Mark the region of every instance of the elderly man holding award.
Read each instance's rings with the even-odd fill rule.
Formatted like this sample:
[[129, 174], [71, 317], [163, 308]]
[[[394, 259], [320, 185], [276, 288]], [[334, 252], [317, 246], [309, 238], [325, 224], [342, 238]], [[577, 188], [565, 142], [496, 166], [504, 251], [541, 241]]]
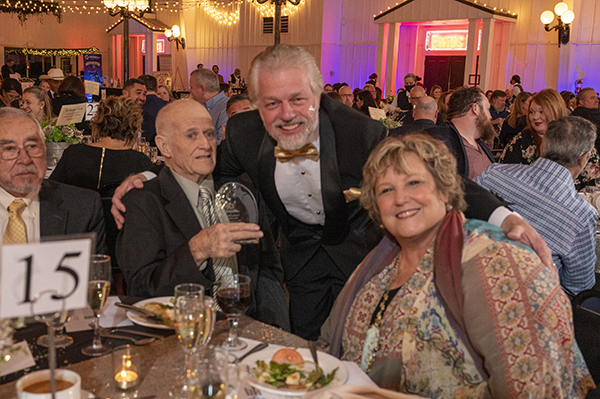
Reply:
[[[214, 201], [216, 189], [224, 182], [215, 181], [212, 174], [216, 161], [216, 148], [215, 131], [209, 114], [203, 106], [193, 101], [177, 101], [161, 109], [156, 121], [157, 135], [156, 142], [165, 158], [165, 166], [156, 178], [144, 184], [144, 189], [131, 191], [122, 199], [127, 208], [126, 221], [117, 241], [117, 257], [124, 273], [129, 295], [148, 297], [171, 295], [175, 286], [181, 283], [198, 283], [205, 286], [209, 295], [213, 293], [213, 286], [221, 276], [232, 273], [248, 274], [252, 281], [252, 305], [247, 314], [261, 321], [289, 330], [289, 324], [283, 288], [283, 271], [272, 234], [263, 209], [253, 212], [259, 215], [258, 224], [235, 222], [235, 217], [248, 211], [233, 208], [225, 199], [232, 196], [233, 185], [225, 186], [216, 200], [224, 203], [224, 212], [215, 212]], [[259, 239], [258, 245], [240, 245], [242, 241]], [[231, 223], [216, 223], [218, 216], [221, 222], [225, 214]]]

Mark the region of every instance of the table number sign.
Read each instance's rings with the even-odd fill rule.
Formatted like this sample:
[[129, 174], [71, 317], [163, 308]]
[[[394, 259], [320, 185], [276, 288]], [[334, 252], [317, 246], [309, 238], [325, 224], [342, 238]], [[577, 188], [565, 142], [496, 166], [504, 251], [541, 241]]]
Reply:
[[62, 240], [38, 243], [2, 246], [0, 269], [0, 318], [8, 318], [41, 314], [87, 307], [88, 277], [94, 239], [92, 235], [79, 235]]
[[92, 103], [87, 103], [86, 107], [85, 118], [86, 121], [90, 121], [96, 114], [98, 109], [99, 102], [90, 102]]

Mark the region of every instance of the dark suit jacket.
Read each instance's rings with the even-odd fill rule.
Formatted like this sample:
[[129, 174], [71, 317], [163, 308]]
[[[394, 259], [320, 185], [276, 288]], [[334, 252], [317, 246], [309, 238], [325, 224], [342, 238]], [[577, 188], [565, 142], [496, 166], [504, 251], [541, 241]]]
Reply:
[[[204, 271], [200, 271], [193, 258], [188, 243], [190, 239], [200, 231], [201, 227], [186, 195], [175, 179], [170, 169], [166, 167], [161, 170], [157, 178], [145, 183], [144, 189], [131, 191], [122, 199], [127, 209], [125, 224], [117, 239], [116, 248], [117, 257], [126, 279], [129, 295], [141, 297], [151, 297], [173, 295], [174, 286], [181, 283], [197, 283], [205, 285], [210, 296], [215, 278], [211, 259]], [[289, 330], [289, 321], [283, 288], [283, 270], [279, 261], [277, 249], [261, 205], [259, 223], [264, 234], [258, 245], [242, 245], [242, 251], [237, 255], [239, 271], [250, 274], [253, 286], [253, 302], [247, 314], [261, 321]]]
[[[451, 152], [455, 155], [457, 162], [457, 169], [459, 174], [465, 177], [467, 177], [469, 173], [469, 162], [463, 140], [455, 126], [450, 121], [442, 126], [438, 126], [426, 131], [436, 138], [442, 137]], [[476, 141], [484, 151], [492, 163], [496, 162], [492, 153], [485, 141], [478, 139]]]
[[147, 94], [146, 101], [144, 105], [143, 110], [152, 115], [156, 116], [162, 107], [167, 106], [168, 102], [163, 100], [157, 96], [153, 94]]
[[582, 117], [595, 124], [597, 128], [597, 135], [595, 143], [595, 147], [597, 151], [600, 151], [600, 109], [586, 108], [580, 106], [574, 109], [570, 116], [577, 116]]
[[104, 219], [101, 201], [99, 194], [93, 191], [52, 181], [44, 180], [39, 193], [40, 205], [40, 233], [41, 237], [57, 236], [92, 232], [96, 233], [96, 244], [95, 253], [106, 254]]
[[390, 130], [388, 135], [394, 137], [402, 137], [411, 134], [415, 133], [419, 133], [425, 130], [435, 127], [436, 123], [428, 119], [421, 119], [415, 120], [412, 123], [404, 124], [400, 127]]
[[348, 276], [358, 264], [382, 237], [381, 229], [372, 222], [357, 200], [346, 202], [343, 191], [352, 188], [360, 188], [362, 180], [362, 168], [370, 153], [386, 134], [385, 128], [380, 122], [373, 120], [322, 94], [319, 112], [321, 185], [326, 225], [308, 225], [289, 215], [277, 192], [274, 176], [276, 161], [274, 157], [274, 142], [268, 134], [257, 110], [234, 115], [227, 123], [227, 139], [220, 145], [222, 153], [218, 163], [222, 177], [234, 177], [246, 172], [276, 218], [284, 233], [281, 246], [282, 261], [287, 280], [294, 278], [309, 261], [319, 248], [324, 248], [342, 272]]

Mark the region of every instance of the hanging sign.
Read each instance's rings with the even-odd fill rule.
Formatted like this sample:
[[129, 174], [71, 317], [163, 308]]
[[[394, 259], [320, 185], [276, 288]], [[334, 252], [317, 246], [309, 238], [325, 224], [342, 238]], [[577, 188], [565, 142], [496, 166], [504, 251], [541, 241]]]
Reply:
[[468, 31], [464, 30], [457, 30], [453, 31], [427, 31], [426, 38], [426, 43], [425, 47], [426, 51], [465, 51], [467, 48]]

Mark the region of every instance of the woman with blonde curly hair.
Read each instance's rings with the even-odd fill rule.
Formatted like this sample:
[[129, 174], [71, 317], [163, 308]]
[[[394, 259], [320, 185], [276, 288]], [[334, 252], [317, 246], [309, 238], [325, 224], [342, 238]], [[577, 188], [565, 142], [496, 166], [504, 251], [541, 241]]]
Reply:
[[[97, 112], [91, 122], [93, 143], [70, 145], [64, 152], [49, 179], [81, 187], [99, 191], [103, 198], [109, 198], [116, 187], [128, 176], [148, 170], [153, 166], [148, 157], [142, 153], [132, 149], [141, 128], [142, 119], [141, 108], [130, 98], [111, 96], [99, 103]], [[106, 229], [106, 240], [109, 252], [113, 260], [113, 269], [115, 269], [114, 245], [118, 231], [113, 218], [110, 214], [110, 200], [103, 201]]]
[[[539, 158], [542, 151], [544, 137], [549, 124], [553, 121], [568, 115], [568, 112], [564, 101], [561, 95], [554, 89], [544, 89], [532, 97], [529, 107], [527, 117], [527, 127], [507, 144], [500, 159], [499, 163], [517, 163], [529, 165]], [[591, 153], [585, 168], [575, 180], [576, 187], [578, 190], [591, 183], [595, 183], [595, 179], [600, 177], [600, 158], [594, 148]]]
[[381, 142], [364, 165], [361, 201], [373, 219], [381, 223], [387, 235], [356, 269], [338, 297], [331, 314], [322, 329], [322, 338], [330, 343], [330, 353], [344, 360], [355, 362], [381, 387], [427, 397], [456, 398], [582, 397], [594, 385], [574, 337], [569, 300], [561, 289], [555, 271], [548, 270], [531, 249], [509, 240], [499, 228], [482, 221], [465, 219], [461, 212], [466, 206], [454, 158], [443, 143], [426, 136], [414, 135], [399, 139], [389, 138]]

